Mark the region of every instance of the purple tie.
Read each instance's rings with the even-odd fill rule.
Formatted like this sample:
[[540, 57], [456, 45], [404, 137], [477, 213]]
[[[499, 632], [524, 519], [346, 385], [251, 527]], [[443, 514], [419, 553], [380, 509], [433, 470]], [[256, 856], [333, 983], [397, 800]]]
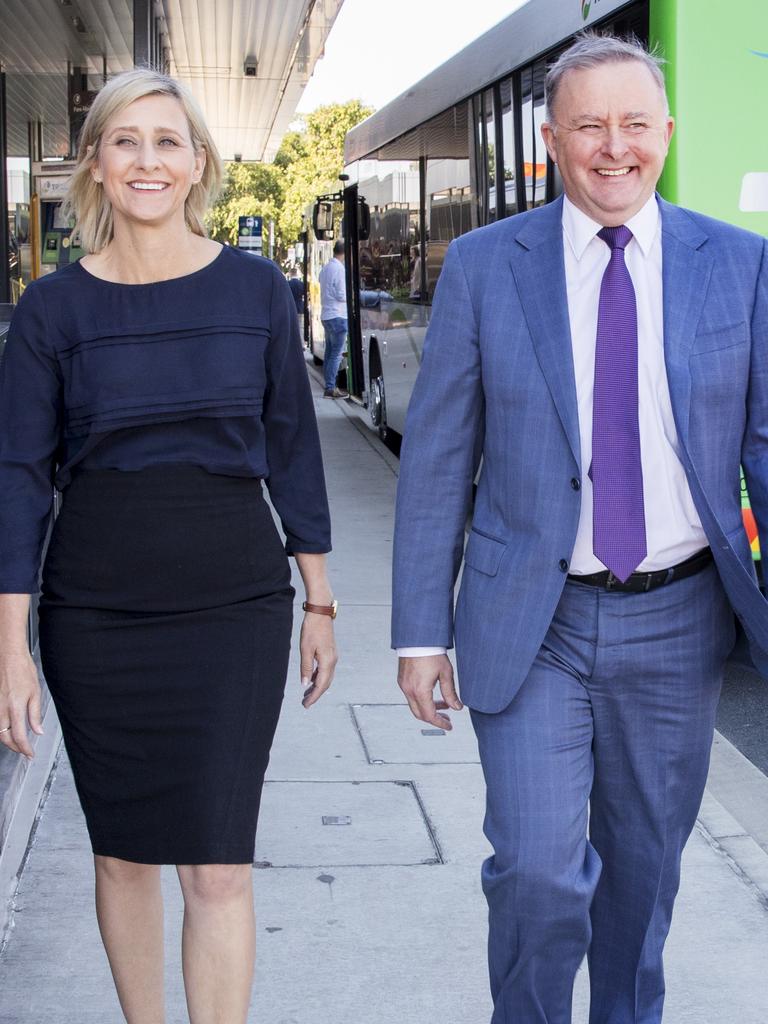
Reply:
[[594, 381], [592, 456], [590, 475], [593, 486], [593, 549], [596, 556], [623, 583], [647, 555], [638, 413], [637, 313], [634, 288], [624, 260], [624, 250], [633, 236], [629, 228], [623, 226], [602, 228], [597, 234], [611, 249], [610, 260], [602, 279], [599, 302]]

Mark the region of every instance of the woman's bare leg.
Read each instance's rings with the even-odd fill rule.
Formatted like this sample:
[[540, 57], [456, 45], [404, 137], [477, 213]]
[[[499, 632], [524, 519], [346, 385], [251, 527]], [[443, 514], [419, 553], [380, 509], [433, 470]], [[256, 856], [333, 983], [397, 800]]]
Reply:
[[96, 896], [97, 917], [121, 1006], [128, 1024], [165, 1024], [163, 972], [163, 909], [159, 866], [139, 864], [108, 857], [95, 856]]
[[186, 865], [177, 867], [185, 902], [182, 949], [184, 978], [190, 1024], [246, 1024], [252, 985], [255, 950], [255, 929], [252, 884], [252, 866], [248, 864], [235, 865]]

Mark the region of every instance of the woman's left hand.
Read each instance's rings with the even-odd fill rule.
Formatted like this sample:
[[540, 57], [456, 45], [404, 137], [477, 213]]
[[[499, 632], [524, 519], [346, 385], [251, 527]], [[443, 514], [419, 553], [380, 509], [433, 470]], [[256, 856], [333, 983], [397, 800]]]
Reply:
[[330, 686], [338, 659], [333, 628], [333, 620], [328, 616], [306, 611], [301, 629], [300, 640], [301, 670], [301, 678], [305, 691], [302, 701], [303, 706], [307, 708], [314, 704]]

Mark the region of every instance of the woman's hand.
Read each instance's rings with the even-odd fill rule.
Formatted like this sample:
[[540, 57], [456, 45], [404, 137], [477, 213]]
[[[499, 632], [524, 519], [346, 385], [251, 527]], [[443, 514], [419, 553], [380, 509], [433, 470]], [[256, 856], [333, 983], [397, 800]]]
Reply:
[[330, 686], [338, 659], [334, 636], [333, 621], [330, 616], [306, 611], [302, 625], [300, 637], [301, 679], [305, 692], [302, 701], [303, 706], [307, 708], [314, 704]]
[[[301, 678], [305, 691], [302, 703], [306, 709], [314, 704], [330, 685], [338, 659], [335, 643], [332, 618], [328, 615], [307, 611], [302, 624], [300, 638]], [[304, 583], [307, 603], [328, 607], [334, 602], [326, 571], [325, 554], [295, 552], [295, 558]]]
[[0, 740], [6, 747], [31, 759], [35, 756], [28, 737], [27, 722], [34, 733], [42, 736], [40, 688], [35, 663], [27, 650], [11, 653], [0, 652]]

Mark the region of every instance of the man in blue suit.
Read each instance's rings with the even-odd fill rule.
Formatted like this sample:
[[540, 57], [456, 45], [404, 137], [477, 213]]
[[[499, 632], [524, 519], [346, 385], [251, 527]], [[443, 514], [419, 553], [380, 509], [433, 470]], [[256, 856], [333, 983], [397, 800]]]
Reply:
[[[495, 1024], [569, 1024], [575, 972], [587, 954], [591, 989], [590, 1024], [660, 1024], [664, 997], [662, 954], [678, 887], [681, 853], [695, 821], [704, 788], [724, 663], [734, 641], [734, 614], [742, 621], [756, 666], [768, 676], [768, 608], [757, 584], [740, 508], [740, 464], [744, 471], [764, 550], [768, 551], [768, 262], [765, 239], [663, 202], [655, 192], [673, 129], [658, 61], [634, 43], [586, 35], [563, 54], [548, 75], [544, 141], [563, 178], [565, 198], [460, 237], [448, 248], [405, 432], [395, 538], [393, 644], [401, 654], [399, 682], [416, 717], [449, 729], [445, 708], [461, 709], [446, 651], [455, 640], [462, 697], [471, 710], [487, 786], [486, 834], [494, 850], [481, 875], [489, 907], [489, 962]], [[453, 599], [475, 475], [482, 464], [455, 615]]]

